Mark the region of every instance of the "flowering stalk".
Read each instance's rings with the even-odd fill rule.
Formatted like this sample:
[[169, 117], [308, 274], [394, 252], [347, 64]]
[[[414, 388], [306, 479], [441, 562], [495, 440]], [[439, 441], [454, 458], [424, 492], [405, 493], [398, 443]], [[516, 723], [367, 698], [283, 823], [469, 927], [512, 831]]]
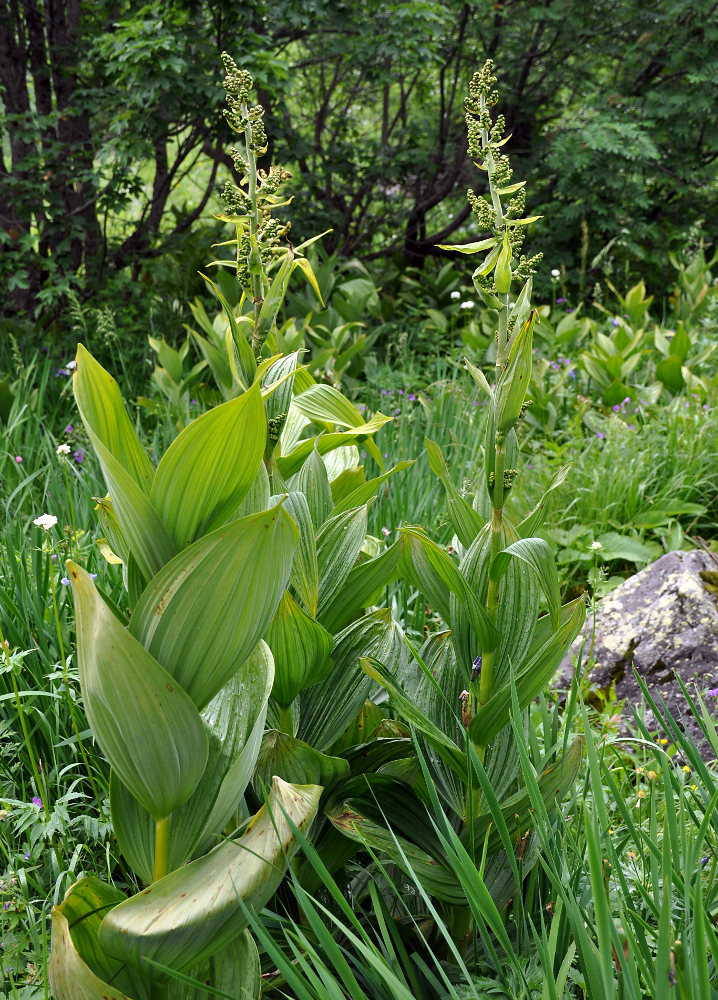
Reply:
[[[486, 467], [487, 485], [492, 507], [490, 547], [490, 562], [505, 548], [504, 511], [505, 501], [517, 472], [507, 466], [507, 455], [516, 423], [525, 410], [525, 395], [530, 379], [533, 320], [530, 316], [531, 277], [542, 256], [518, 256], [525, 237], [525, 227], [538, 217], [521, 218], [525, 205], [524, 182], [510, 183], [512, 172], [508, 157], [500, 151], [510, 137], [503, 137], [505, 122], [502, 114], [492, 120], [490, 109], [499, 101], [494, 87], [493, 63], [489, 60], [472, 79], [466, 104], [469, 155], [478, 167], [487, 173], [489, 200], [468, 191], [468, 200], [481, 228], [492, 232], [489, 238], [471, 246], [471, 252], [488, 250], [485, 260], [474, 272], [473, 279], [477, 291], [487, 306], [497, 312], [495, 385], [491, 388], [482, 373], [472, 367], [471, 372], [492, 401], [486, 448]], [[494, 682], [495, 650], [484, 650], [480, 675], [472, 684], [480, 708], [489, 702]], [[490, 574], [486, 600], [487, 614], [492, 623], [496, 622], [500, 588], [499, 579]], [[515, 303], [511, 302], [511, 285], [517, 280], [524, 283]], [[476, 747], [482, 760], [486, 746], [480, 745]]]
[[292, 175], [281, 168], [272, 168], [268, 174], [257, 169], [257, 158], [267, 152], [267, 138], [263, 122], [264, 109], [259, 105], [250, 105], [250, 92], [254, 82], [248, 71], [239, 69], [234, 61], [226, 52], [222, 57], [226, 73], [224, 84], [227, 95], [228, 106], [224, 112], [227, 122], [234, 131], [243, 136], [244, 148], [241, 152], [233, 147], [231, 154], [236, 170], [243, 176], [239, 186], [228, 181], [223, 194], [228, 213], [221, 218], [236, 225], [236, 259], [236, 270], [239, 283], [245, 293], [251, 296], [253, 308], [252, 352], [258, 358], [268, 331], [261, 328], [260, 315], [269, 287], [267, 272], [268, 257], [290, 228], [290, 223], [282, 224], [271, 218], [272, 209], [281, 204], [275, 197], [282, 183]]

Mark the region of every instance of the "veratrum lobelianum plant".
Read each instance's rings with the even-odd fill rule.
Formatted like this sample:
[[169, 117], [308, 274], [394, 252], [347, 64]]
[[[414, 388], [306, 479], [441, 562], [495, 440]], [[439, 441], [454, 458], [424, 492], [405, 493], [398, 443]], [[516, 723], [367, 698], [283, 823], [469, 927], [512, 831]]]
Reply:
[[[526, 228], [536, 217], [525, 217], [523, 182], [512, 183], [510, 163], [501, 150], [506, 141], [502, 116], [493, 121], [489, 110], [497, 102], [491, 61], [473, 79], [466, 105], [470, 156], [488, 176], [489, 200], [469, 193], [469, 200], [481, 227], [492, 235], [476, 243], [448, 248], [467, 253], [488, 252], [472, 276], [479, 296], [494, 311], [497, 345], [494, 384], [470, 362], [468, 368], [488, 402], [484, 473], [472, 504], [457, 488], [437, 444], [427, 440], [430, 466], [445, 486], [458, 563], [420, 527], [404, 527], [401, 569], [446, 626], [429, 636], [408, 670], [371, 655], [361, 661], [365, 672], [388, 692], [394, 710], [417, 732], [429, 768], [422, 782], [414, 766], [363, 778], [341, 798], [338, 789], [326, 812], [337, 830], [391, 857], [399, 868], [420, 878], [426, 890], [450, 909], [449, 923], [457, 940], [470, 944], [481, 916], [468, 904], [460, 867], [467, 862], [480, 870], [490, 901], [500, 907], [520, 888], [521, 877], [536, 860], [536, 846], [529, 836], [536, 804], [520, 779], [519, 750], [511, 722], [530, 726], [526, 708], [550, 680], [585, 619], [585, 605], [581, 598], [561, 607], [556, 564], [548, 544], [536, 534], [545, 516], [546, 496], [518, 523], [505, 512], [517, 471], [519, 452], [516, 428], [530, 402], [526, 397], [532, 370], [532, 334], [535, 318], [530, 305], [532, 274], [540, 259], [519, 256]], [[583, 746], [578, 738], [570, 747], [556, 745], [546, 759], [536, 761], [539, 793], [550, 807], [574, 782]], [[452, 815], [452, 828], [443, 830], [436, 809], [427, 814], [438, 801]], [[566, 479], [567, 466], [549, 483], [548, 493]], [[516, 296], [511, 293], [516, 280], [523, 286]]]
[[[98, 503], [103, 552], [122, 567], [131, 619], [110, 604], [81, 567], [67, 562], [76, 605], [80, 683], [86, 712], [96, 741], [111, 765], [110, 798], [112, 821], [121, 851], [146, 888], [130, 897], [92, 876], [74, 884], [54, 912], [50, 977], [56, 1000], [205, 998], [204, 983], [233, 995], [259, 996], [258, 950], [246, 929], [250, 911], [261, 909], [274, 893], [296, 848], [295, 830], [305, 831], [316, 813], [323, 787], [350, 773], [349, 760], [326, 756], [361, 709], [368, 688], [351, 684], [361, 654], [390, 656], [398, 635], [388, 612], [361, 613], [398, 565], [399, 553], [366, 540], [366, 508], [377, 489], [398, 467], [367, 483], [354, 441], [372, 447], [371, 435], [388, 419], [379, 414], [369, 423], [336, 388], [318, 385], [297, 366], [297, 354], [284, 358], [270, 355], [276, 315], [286, 283], [266, 280], [265, 264], [253, 275], [259, 232], [237, 220], [238, 272], [252, 275], [254, 322], [249, 330], [231, 325], [226, 349], [233, 380], [225, 401], [185, 426], [154, 468], [142, 446], [115, 381], [79, 344], [74, 389], [79, 412], [102, 467], [109, 495]], [[312, 697], [303, 701], [300, 733], [321, 749], [295, 738], [298, 698], [311, 685]], [[328, 714], [341, 685], [350, 684], [339, 711]], [[268, 710], [278, 729], [263, 737]], [[250, 820], [247, 807], [252, 801], [261, 807]], [[293, 262], [291, 247], [279, 268]]]

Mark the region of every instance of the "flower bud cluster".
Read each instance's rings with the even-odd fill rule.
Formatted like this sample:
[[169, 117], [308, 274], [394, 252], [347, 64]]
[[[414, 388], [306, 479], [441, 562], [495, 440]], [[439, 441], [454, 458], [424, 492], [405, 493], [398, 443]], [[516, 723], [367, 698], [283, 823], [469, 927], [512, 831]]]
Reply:
[[245, 70], [239, 69], [234, 61], [227, 53], [223, 53], [222, 58], [226, 73], [224, 84], [227, 95], [227, 108], [224, 113], [231, 128], [242, 135], [244, 142], [243, 150], [233, 147], [230, 152], [235, 169], [242, 178], [239, 186], [228, 180], [222, 195], [227, 214], [238, 226], [237, 277], [242, 287], [256, 301], [256, 275], [265, 271], [277, 252], [278, 243], [288, 235], [291, 223], [272, 219], [272, 213], [279, 200], [277, 196], [282, 184], [291, 177], [290, 172], [280, 167], [273, 167], [268, 171], [257, 169], [256, 159], [266, 154], [268, 142], [264, 124], [264, 109], [259, 105], [250, 105], [253, 82], [251, 75]]
[[[488, 60], [481, 69], [474, 74], [469, 86], [469, 94], [465, 102], [469, 154], [475, 164], [488, 173], [490, 198], [482, 197], [469, 189], [467, 199], [481, 231], [489, 232], [498, 240], [504, 240], [510, 250], [511, 261], [507, 261], [505, 252], [496, 257], [496, 249], [492, 251], [495, 261], [493, 281], [490, 276], [475, 273], [474, 281], [488, 291], [506, 293], [506, 279], [526, 281], [535, 271], [543, 255], [519, 256], [526, 237], [525, 225], [516, 223], [531, 221], [522, 219], [526, 205], [526, 195], [523, 187], [511, 192], [512, 170], [508, 156], [502, 152], [506, 123], [503, 115], [499, 115], [493, 120], [489, 109], [497, 103], [498, 95], [493, 88], [497, 80], [492, 60]], [[505, 208], [502, 203], [503, 188], [506, 195], [513, 195]], [[501, 270], [499, 282], [497, 267]]]
[[[291, 227], [291, 222], [284, 223], [268, 217], [261, 222], [257, 234], [257, 246], [262, 268], [266, 268], [273, 258], [272, 251], [289, 232]], [[252, 294], [252, 278], [249, 265], [249, 259], [252, 251], [249, 230], [245, 228], [240, 236], [237, 270], [238, 281], [248, 294]]]
[[538, 266], [543, 258], [543, 253], [539, 252], [528, 259], [525, 255], [521, 256], [518, 264], [514, 271], [515, 278], [520, 281], [526, 281], [528, 277], [536, 273]]
[[483, 198], [477, 196], [470, 188], [467, 192], [467, 198], [472, 209], [473, 214], [475, 215], [482, 230], [493, 230], [495, 221], [495, 214], [491, 205]]
[[253, 82], [252, 78], [248, 71], [240, 69], [228, 53], [223, 52], [221, 56], [226, 73], [224, 85], [227, 95], [228, 108], [224, 109], [224, 115], [231, 128], [237, 132], [244, 132], [247, 122], [247, 107]]
[[246, 216], [250, 209], [250, 203], [247, 194], [239, 187], [229, 180], [228, 180], [222, 193], [222, 197], [229, 215], [238, 216]]

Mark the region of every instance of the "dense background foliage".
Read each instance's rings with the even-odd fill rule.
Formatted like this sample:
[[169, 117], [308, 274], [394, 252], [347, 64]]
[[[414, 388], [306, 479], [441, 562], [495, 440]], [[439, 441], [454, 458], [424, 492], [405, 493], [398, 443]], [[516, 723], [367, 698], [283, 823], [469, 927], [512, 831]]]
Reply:
[[[147, 466], [218, 413], [257, 361], [241, 331], [260, 326], [263, 298], [241, 299], [232, 270], [206, 264], [229, 235], [220, 194], [235, 171], [222, 104], [220, 51], [226, 49], [253, 74], [272, 152], [258, 166], [285, 165], [293, 247], [274, 251], [269, 228], [261, 249], [304, 272], [283, 286], [274, 260], [264, 352], [307, 367], [280, 406], [278, 392], [252, 427], [285, 465], [272, 470], [272, 493], [292, 492], [304, 539], [317, 564], [317, 595], [293, 591], [307, 606], [324, 680], [317, 681], [310, 655], [279, 657], [262, 754], [244, 806], [258, 808], [263, 780], [275, 773], [339, 789], [274, 899], [251, 922], [261, 950], [264, 995], [440, 1000], [718, 997], [718, 792], [714, 711], [718, 677], [691, 684], [686, 709], [704, 739], [700, 750], [662, 705], [626, 705], [588, 680], [593, 644], [578, 657], [572, 683], [500, 708], [515, 755], [502, 768], [503, 800], [469, 739], [458, 798], [454, 778], [442, 783], [441, 753], [471, 725], [469, 688], [487, 678], [486, 662], [466, 645], [463, 681], [445, 639], [461, 627], [455, 587], [467, 565], [464, 533], [487, 517], [493, 397], [482, 388], [482, 371], [494, 379], [501, 314], [493, 291], [470, 277], [477, 260], [438, 246], [485, 238], [466, 204], [466, 188], [486, 194], [486, 181], [467, 157], [462, 103], [472, 74], [488, 55], [495, 58], [515, 180], [528, 178], [527, 254], [544, 253], [533, 291], [531, 374], [507, 490], [517, 517], [534, 524], [533, 548], [556, 557], [547, 598], [534, 589], [535, 613], [558, 597], [591, 615], [601, 597], [666, 552], [695, 548], [718, 552], [718, 254], [715, 249], [718, 64], [718, 2], [545, 0], [289, 2], [0, 0], [0, 478], [0, 915], [0, 997], [47, 1000], [51, 910], [87, 871], [131, 895], [152, 866], [130, 863], [109, 797], [109, 765], [85, 715], [67, 556], [86, 568], [122, 619], [141, 589], [141, 572], [112, 552], [98, 439], [72, 395], [76, 342], [81, 340], [117, 379]], [[360, 668], [352, 629], [386, 630], [391, 642]], [[504, 290], [503, 314], [528, 308], [529, 284], [520, 295]], [[342, 503], [357, 500], [357, 526], [345, 538]], [[269, 503], [269, 479], [242, 506]], [[217, 460], [226, 450], [207, 445], [191, 455]], [[279, 650], [283, 624], [277, 614], [270, 639]], [[332, 438], [353, 444], [322, 457]], [[477, 826], [446, 808], [455, 799]], [[112, 407], [105, 398], [94, 414], [101, 424]], [[210, 273], [223, 308], [197, 271]], [[173, 500], [168, 513], [196, 508]]]
[[664, 0], [648, 5], [631, 0], [556, 0], [353, 2], [174, 2], [82, 4], [72, 0], [42, 6], [33, 0], [3, 0], [0, 4], [0, 231], [4, 329], [67, 335], [58, 310], [74, 293], [100, 315], [103, 305], [122, 312], [118, 333], [124, 337], [178, 326], [172, 308], [177, 289], [201, 291], [197, 270], [206, 240], [200, 236], [232, 167], [221, 105], [219, 52], [226, 48], [255, 75], [274, 159], [292, 168], [297, 196], [291, 212], [297, 241], [331, 226], [324, 248], [370, 262], [385, 290], [396, 273], [437, 253], [436, 244], [477, 237], [465, 200], [465, 188], [483, 186], [466, 154], [461, 104], [471, 72], [488, 55], [496, 60], [517, 175], [527, 177], [536, 213], [550, 214], [551, 223], [530, 231], [530, 250], [543, 250], [551, 267], [561, 268], [571, 289], [590, 296], [602, 276], [643, 277], [660, 297], [670, 271], [665, 252], [696, 240], [717, 208], [718, 133], [712, 121], [718, 93], [718, 5], [710, 0]]

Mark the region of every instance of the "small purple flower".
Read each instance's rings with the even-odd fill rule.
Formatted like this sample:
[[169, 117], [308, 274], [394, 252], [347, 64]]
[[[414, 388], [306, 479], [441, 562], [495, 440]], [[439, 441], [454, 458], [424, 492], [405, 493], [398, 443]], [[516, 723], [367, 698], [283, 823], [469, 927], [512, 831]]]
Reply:
[[82, 464], [85, 458], [85, 453], [83, 449], [79, 448], [73, 452], [73, 458], [77, 464]]
[[416, 397], [414, 393], [410, 393], [408, 396], [408, 400], [413, 402], [414, 401], [416, 400]]
[[50, 557], [51, 558], [51, 562], [55, 562], [57, 558], [57, 555], [54, 553], [52, 553]]
[[382, 389], [381, 391], [381, 395], [387, 395], [388, 393], [389, 392], [385, 389]]
[[398, 392], [399, 395], [403, 395], [404, 394], [404, 390], [403, 389], [399, 389]]
[[33, 796], [32, 800], [32, 804], [38, 807], [42, 807], [42, 802], [41, 798], [37, 796]]
[[479, 401], [477, 400], [475, 400], [473, 404], [475, 408], [479, 406]]
[[93, 580], [97, 578], [97, 573], [90, 573], [89, 575], [92, 580], [93, 578]]
[[60, 583], [65, 586], [71, 585], [70, 584], [71, 580], [67, 577], [65, 576], [61, 578]]
[[604, 437], [603, 433], [599, 431], [596, 432], [596, 437], [600, 440], [602, 440]]
[[567, 300], [566, 298], [557, 298], [556, 300], [556, 304], [564, 304], [568, 301]]
[[68, 424], [64, 431], [65, 434], [70, 434], [73, 430], [73, 426], [70, 422], [70, 424]]
[[70, 371], [68, 369], [64, 368], [59, 368], [61, 369], [56, 370], [55, 375], [57, 377], [64, 376], [68, 376], [70, 375]]
[[612, 407], [613, 412], [617, 413], [620, 412], [621, 407], [617, 404]]
[[29, 851], [25, 853], [24, 857], [26, 861], [30, 859], [30, 853]]
[[197, 401], [194, 399], [190, 399], [190, 405], [197, 405]]
[[706, 691], [706, 695], [709, 697], [714, 698], [718, 698], [718, 688], [711, 688]]
[[482, 662], [482, 658], [479, 654], [473, 661], [472, 665], [471, 680], [476, 681], [480, 677]]
[[23, 460], [22, 456], [18, 455], [14, 457], [17, 464], [22, 464]]
[[613, 317], [611, 321], [612, 325], [615, 327], [619, 326], [620, 322], [619, 318]]

